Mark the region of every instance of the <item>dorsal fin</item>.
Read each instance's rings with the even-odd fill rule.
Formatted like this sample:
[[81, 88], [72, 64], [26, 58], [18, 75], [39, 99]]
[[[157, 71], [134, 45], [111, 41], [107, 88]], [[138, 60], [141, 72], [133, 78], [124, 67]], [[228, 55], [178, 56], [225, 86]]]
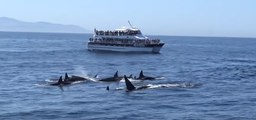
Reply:
[[61, 75], [57, 83], [60, 84], [62, 83], [62, 77]]
[[98, 77], [97, 73], [93, 78], [97, 78]]
[[114, 74], [114, 78], [118, 77], [118, 71]]
[[132, 83], [130, 82], [126, 76], [125, 74], [124, 76], [126, 87], [126, 89], [129, 91], [135, 90], [136, 89]]
[[132, 78], [133, 74], [130, 74], [129, 78]]
[[144, 76], [142, 69], [139, 76], [139, 78], [143, 78]]
[[64, 81], [67, 81], [69, 78], [68, 74], [66, 72], [65, 75]]

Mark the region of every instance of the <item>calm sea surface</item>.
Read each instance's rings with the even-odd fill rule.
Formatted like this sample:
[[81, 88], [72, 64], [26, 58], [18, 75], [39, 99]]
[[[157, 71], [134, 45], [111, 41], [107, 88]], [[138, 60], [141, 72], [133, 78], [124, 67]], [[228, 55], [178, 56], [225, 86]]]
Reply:
[[[202, 119], [212, 120], [250, 119], [256, 119], [256, 39], [240, 38], [222, 38], [200, 37], [181, 37], [157, 36], [166, 43], [160, 54], [135, 54], [103, 52], [91, 52], [86, 50], [86, 45], [87, 39], [92, 35], [84, 34], [61, 34], [39, 33], [16, 33], [0, 32], [0, 120], [11, 119], [19, 120], [22, 119], [64, 119], [68, 120], [73, 119], [107, 119], [111, 120], [116, 119], [127, 120], [140, 119], [169, 119], [193, 119], [197, 120]], [[160, 76], [163, 78], [153, 81], [133, 82], [135, 86], [139, 86], [151, 84], [155, 87], [138, 91], [129, 92], [125, 92], [124, 88], [125, 86], [124, 82], [116, 83], [105, 83], [94, 81], [90, 81], [61, 88], [54, 86], [49, 86], [50, 79], [55, 79], [67, 72], [71, 75], [79, 75], [85, 77], [90, 77], [98, 74], [100, 78], [111, 76], [118, 70], [120, 75], [128, 75], [132, 74], [138, 76], [140, 70], [144, 70], [144, 74], [150, 76]], [[159, 86], [164, 84], [170, 86], [162, 88]], [[106, 91], [106, 86], [110, 86], [110, 91]]]

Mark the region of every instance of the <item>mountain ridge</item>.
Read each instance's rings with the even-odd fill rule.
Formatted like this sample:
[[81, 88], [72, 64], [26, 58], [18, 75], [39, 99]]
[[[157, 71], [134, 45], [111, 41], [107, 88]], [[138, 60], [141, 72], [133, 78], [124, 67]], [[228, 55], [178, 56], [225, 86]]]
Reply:
[[46, 22], [42, 21], [36, 22], [30, 22], [22, 21], [15, 19], [7, 17], [0, 17], [0, 31], [17, 32], [40, 32], [57, 33], [88, 33], [92, 32], [79, 26], [73, 25], [69, 25], [54, 23]]

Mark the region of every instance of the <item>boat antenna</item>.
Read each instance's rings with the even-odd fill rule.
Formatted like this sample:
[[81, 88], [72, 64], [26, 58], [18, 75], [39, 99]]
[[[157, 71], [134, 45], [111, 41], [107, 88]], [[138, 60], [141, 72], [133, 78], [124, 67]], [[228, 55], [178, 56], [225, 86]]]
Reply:
[[131, 24], [129, 20], [128, 21], [128, 22], [131, 28], [134, 28]]

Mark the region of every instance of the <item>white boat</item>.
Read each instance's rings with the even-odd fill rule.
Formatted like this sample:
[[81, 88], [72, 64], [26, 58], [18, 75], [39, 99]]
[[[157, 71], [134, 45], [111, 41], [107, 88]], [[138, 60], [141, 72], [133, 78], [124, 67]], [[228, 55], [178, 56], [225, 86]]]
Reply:
[[143, 35], [139, 29], [132, 27], [133, 26], [129, 23], [131, 27], [132, 28], [127, 28], [117, 29], [113, 31], [106, 31], [96, 30], [95, 28], [94, 32], [93, 37], [89, 39], [88, 44], [88, 50], [93, 51], [98, 50], [103, 51], [107, 51], [126, 52], [144, 52], [159, 53], [164, 44], [165, 43], [162, 42], [158, 39], [152, 39], [148, 37]]

